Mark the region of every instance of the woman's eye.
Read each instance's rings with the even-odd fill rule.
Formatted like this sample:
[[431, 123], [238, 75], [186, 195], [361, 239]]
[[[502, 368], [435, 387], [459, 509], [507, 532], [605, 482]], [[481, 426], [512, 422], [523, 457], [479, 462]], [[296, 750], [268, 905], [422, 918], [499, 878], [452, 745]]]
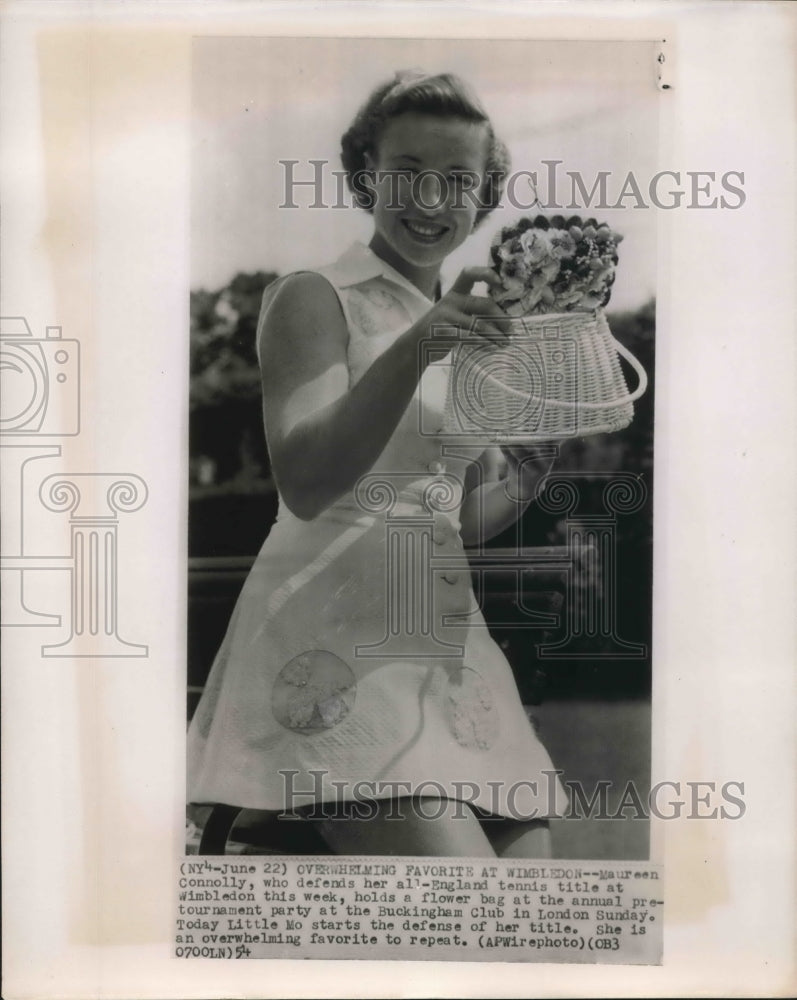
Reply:
[[466, 172], [462, 172], [450, 175], [448, 179], [450, 184], [455, 187], [462, 187], [467, 185], [469, 187], [475, 187], [478, 179], [476, 175]]

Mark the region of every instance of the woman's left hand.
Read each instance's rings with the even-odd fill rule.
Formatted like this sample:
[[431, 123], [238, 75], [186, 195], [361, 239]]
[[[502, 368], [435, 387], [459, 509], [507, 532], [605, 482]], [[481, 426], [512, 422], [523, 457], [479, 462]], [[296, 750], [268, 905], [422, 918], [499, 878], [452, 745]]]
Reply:
[[535, 498], [540, 482], [550, 471], [559, 451], [559, 445], [553, 441], [524, 445], [489, 446], [466, 473], [465, 499], [460, 510], [461, 536], [466, 545], [479, 544], [499, 534], [514, 524]]
[[500, 446], [507, 463], [507, 473], [505, 481], [505, 488], [507, 496], [520, 502], [533, 500], [539, 481], [550, 473], [558, 453], [558, 444], [542, 443], [533, 445], [512, 445]]

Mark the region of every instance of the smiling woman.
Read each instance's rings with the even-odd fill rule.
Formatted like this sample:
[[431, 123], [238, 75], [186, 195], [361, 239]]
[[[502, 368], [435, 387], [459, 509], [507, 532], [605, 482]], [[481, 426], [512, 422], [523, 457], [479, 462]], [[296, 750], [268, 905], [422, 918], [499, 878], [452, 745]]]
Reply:
[[478, 212], [476, 199], [462, 194], [463, 179], [474, 180], [477, 195], [483, 184], [489, 137], [486, 123], [440, 119], [408, 111], [386, 124], [374, 153], [365, 152], [365, 164], [373, 179], [375, 232], [370, 246], [380, 257], [407, 275], [417, 286], [430, 295], [434, 292], [440, 265], [446, 256], [462, 244], [472, 231]]
[[[378, 212], [393, 229], [402, 225], [413, 235], [405, 248], [410, 256], [403, 259], [382, 236], [376, 219], [374, 239], [381, 251], [390, 254], [402, 273], [422, 245], [436, 247], [442, 255], [429, 257], [429, 261], [438, 265], [498, 206], [510, 161], [506, 145], [496, 137], [491, 121], [477, 98], [462, 80], [449, 74], [429, 75], [407, 72], [375, 90], [343, 137], [341, 157], [352, 190], [360, 206], [370, 212]], [[449, 218], [438, 217], [446, 210]], [[420, 267], [428, 261], [422, 256]]]
[[[268, 811], [301, 809], [337, 853], [540, 856], [549, 853], [547, 819], [564, 811], [566, 799], [547, 753], [528, 721], [508, 661], [490, 636], [474, 594], [462, 537], [474, 543], [506, 529], [526, 510], [551, 460], [475, 442], [455, 458], [444, 449], [443, 418], [448, 369], [421, 348], [441, 329], [466, 331], [490, 344], [506, 343], [507, 318], [493, 301], [471, 293], [475, 283], [499, 281], [490, 267], [466, 267], [445, 295], [440, 295], [440, 266], [497, 204], [508, 160], [489, 120], [464, 83], [452, 74], [402, 73], [373, 93], [343, 138], [343, 160], [358, 199], [374, 219], [370, 246], [357, 243], [330, 266], [286, 276], [266, 288], [257, 334], [267, 440], [280, 500], [279, 516], [248, 577], [189, 732], [190, 799]], [[504, 817], [501, 824], [481, 823], [489, 815]], [[369, 822], [361, 819], [364, 788]]]

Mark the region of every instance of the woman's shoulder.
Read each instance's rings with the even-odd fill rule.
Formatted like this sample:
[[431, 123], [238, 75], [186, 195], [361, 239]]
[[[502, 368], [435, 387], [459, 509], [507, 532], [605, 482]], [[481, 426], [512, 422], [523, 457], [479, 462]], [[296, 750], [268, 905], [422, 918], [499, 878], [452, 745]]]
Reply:
[[292, 272], [277, 279], [265, 288], [263, 296], [263, 304], [267, 305], [278, 300], [282, 302], [297, 300], [304, 302], [319, 300], [328, 302], [332, 298], [337, 298], [337, 293], [333, 285], [329, 280], [320, 270], [301, 270]]
[[297, 329], [303, 334], [322, 327], [325, 332], [334, 334], [337, 330], [342, 336], [347, 334], [347, 326], [337, 291], [330, 281], [321, 272], [308, 270], [293, 272], [278, 279], [266, 287], [263, 296], [257, 332], [258, 352], [261, 343], [271, 330], [278, 330], [281, 336], [293, 329]]
[[290, 313], [300, 313], [304, 319], [309, 314], [318, 313], [328, 317], [330, 309], [339, 303], [339, 295], [333, 284], [319, 271], [304, 270], [293, 272], [278, 279], [266, 287], [263, 296], [261, 312], [261, 319], [265, 319], [267, 314], [272, 311], [282, 315], [286, 310]]

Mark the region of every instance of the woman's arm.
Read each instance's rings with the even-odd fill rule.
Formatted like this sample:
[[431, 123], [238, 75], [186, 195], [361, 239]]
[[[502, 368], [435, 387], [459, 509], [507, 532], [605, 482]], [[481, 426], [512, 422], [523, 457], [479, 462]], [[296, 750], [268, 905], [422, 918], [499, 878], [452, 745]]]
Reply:
[[272, 469], [281, 494], [292, 513], [306, 521], [315, 518], [371, 468], [386, 445], [414, 393], [421, 373], [418, 346], [436, 324], [469, 328], [474, 317], [490, 317], [480, 321], [477, 330], [487, 338], [504, 344], [506, 337], [504, 316], [490, 299], [469, 295], [473, 283], [496, 279], [488, 267], [464, 270], [450, 291], [424, 317], [405, 331], [369, 368], [350, 390], [346, 355], [349, 332], [334, 288], [320, 275], [312, 273], [296, 275], [286, 281], [261, 315], [259, 329], [265, 423]]
[[533, 449], [510, 447], [491, 447], [484, 452], [477, 463], [483, 470], [483, 481], [468, 491], [460, 509], [461, 537], [465, 545], [475, 545], [496, 536], [514, 524], [532, 502], [539, 481], [550, 472], [554, 457], [542, 455], [537, 457]]

